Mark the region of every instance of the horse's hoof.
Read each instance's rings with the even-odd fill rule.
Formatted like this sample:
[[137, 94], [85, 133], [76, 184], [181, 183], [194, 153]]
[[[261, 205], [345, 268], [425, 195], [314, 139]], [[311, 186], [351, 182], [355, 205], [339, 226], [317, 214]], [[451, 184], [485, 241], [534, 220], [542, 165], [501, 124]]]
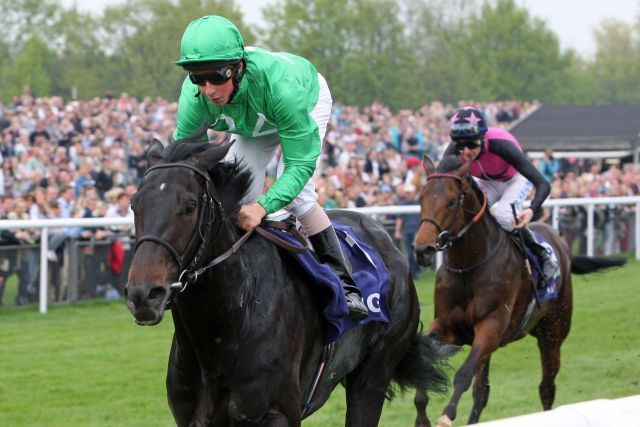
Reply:
[[444, 415], [437, 420], [437, 422], [436, 427], [452, 427], [452, 422], [450, 418], [448, 416]]

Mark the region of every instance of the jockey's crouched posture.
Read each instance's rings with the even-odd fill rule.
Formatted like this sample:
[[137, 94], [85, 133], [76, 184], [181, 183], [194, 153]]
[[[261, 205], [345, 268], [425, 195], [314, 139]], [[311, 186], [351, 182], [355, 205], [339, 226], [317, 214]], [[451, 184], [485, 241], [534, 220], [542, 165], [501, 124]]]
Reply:
[[[501, 128], [488, 128], [482, 113], [473, 107], [465, 107], [456, 111], [450, 122], [450, 134], [452, 141], [445, 151], [444, 156], [459, 154], [463, 162], [472, 162], [469, 171], [480, 188], [487, 194], [487, 204], [491, 207], [491, 211], [501, 227], [508, 231], [522, 228], [525, 241], [543, 263], [542, 267], [545, 281], [549, 284], [559, 275], [559, 267], [551, 258], [546, 247], [540, 244], [530, 230], [525, 227], [536, 216], [540, 213], [541, 206], [550, 193], [550, 185], [534, 165], [527, 159], [519, 143], [512, 134]], [[521, 210], [522, 204], [527, 198], [533, 186], [535, 189], [535, 196], [528, 208]], [[511, 205], [515, 203], [518, 221], [516, 225]]]
[[[229, 153], [229, 159], [239, 158], [252, 170], [254, 177], [253, 185], [239, 212], [237, 225], [247, 231], [259, 225], [264, 216], [285, 207], [296, 215], [306, 231], [320, 261], [329, 264], [339, 275], [346, 298], [350, 318], [357, 321], [365, 318], [368, 312], [361, 295], [352, 278], [334, 230], [327, 215], [318, 203], [312, 176], [317, 166], [323, 140], [331, 113], [332, 99], [327, 83], [310, 62], [303, 58], [292, 54], [245, 47], [241, 34], [233, 23], [220, 16], [205, 16], [190, 23], [183, 34], [180, 59], [175, 63], [189, 72], [183, 84], [180, 95], [175, 139], [184, 138], [194, 133], [206, 122], [211, 129], [237, 134], [237, 138]], [[276, 180], [266, 193], [262, 194], [265, 172], [278, 147], [282, 152]]]

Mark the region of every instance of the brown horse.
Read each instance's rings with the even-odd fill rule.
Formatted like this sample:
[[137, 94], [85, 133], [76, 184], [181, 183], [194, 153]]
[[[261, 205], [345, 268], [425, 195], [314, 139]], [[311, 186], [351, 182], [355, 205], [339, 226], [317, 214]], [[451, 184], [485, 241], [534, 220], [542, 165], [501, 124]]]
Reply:
[[[416, 236], [414, 248], [420, 265], [429, 265], [436, 251], [444, 251], [444, 262], [437, 272], [435, 288], [435, 317], [429, 328], [430, 334], [445, 342], [471, 345], [471, 352], [455, 375], [453, 395], [436, 425], [451, 426], [460, 397], [470, 386], [474, 377], [473, 406], [468, 422], [476, 423], [488, 401], [489, 389], [488, 375], [491, 355], [497, 348], [524, 337], [527, 333], [536, 337], [542, 361], [542, 380], [539, 386], [539, 393], [544, 410], [551, 409], [555, 395], [555, 378], [560, 368], [560, 347], [570, 331], [572, 308], [572, 282], [571, 273], [584, 274], [624, 263], [624, 259], [572, 257], [568, 246], [552, 227], [542, 223], [531, 224], [531, 229], [541, 234], [553, 248], [557, 256], [561, 271], [557, 298], [539, 306], [534, 298], [532, 280], [520, 247], [497, 223], [488, 210], [486, 198], [468, 174], [469, 162], [462, 166], [459, 157], [444, 158], [435, 174], [433, 162], [426, 156], [424, 163], [428, 181], [420, 192], [421, 224]], [[426, 413], [427, 395], [419, 390], [415, 401], [418, 411], [417, 426], [430, 426]]]

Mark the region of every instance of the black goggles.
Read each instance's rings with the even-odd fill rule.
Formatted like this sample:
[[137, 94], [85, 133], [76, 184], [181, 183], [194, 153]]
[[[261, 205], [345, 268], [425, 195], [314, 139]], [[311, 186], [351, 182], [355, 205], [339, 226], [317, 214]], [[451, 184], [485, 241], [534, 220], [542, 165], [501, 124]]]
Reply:
[[189, 73], [189, 77], [192, 83], [201, 86], [205, 86], [207, 81], [214, 85], [220, 85], [225, 83], [230, 80], [233, 76], [235, 71], [235, 65], [229, 65], [220, 68], [209, 71], [205, 74], [197, 74]]
[[456, 151], [460, 152], [464, 150], [464, 148], [474, 149], [482, 146], [483, 139], [467, 139], [469, 140], [464, 140], [454, 141]]

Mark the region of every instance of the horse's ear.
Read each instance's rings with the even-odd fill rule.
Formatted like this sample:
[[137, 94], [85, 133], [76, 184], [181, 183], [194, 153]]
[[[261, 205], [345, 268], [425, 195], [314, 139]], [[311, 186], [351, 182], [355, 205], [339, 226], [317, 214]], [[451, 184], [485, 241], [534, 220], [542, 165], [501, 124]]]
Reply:
[[159, 140], [154, 138], [154, 139], [150, 145], [147, 150], [146, 156], [147, 160], [147, 168], [153, 167], [162, 157], [162, 153], [164, 149], [163, 144]]
[[431, 175], [435, 170], [435, 166], [433, 161], [426, 153], [423, 157], [423, 167], [425, 171], [427, 176]]
[[229, 150], [233, 144], [233, 140], [232, 142], [225, 144], [217, 145], [213, 145], [209, 148], [202, 152], [199, 156], [198, 161], [202, 166], [203, 170], [208, 170], [216, 164], [225, 158]]

